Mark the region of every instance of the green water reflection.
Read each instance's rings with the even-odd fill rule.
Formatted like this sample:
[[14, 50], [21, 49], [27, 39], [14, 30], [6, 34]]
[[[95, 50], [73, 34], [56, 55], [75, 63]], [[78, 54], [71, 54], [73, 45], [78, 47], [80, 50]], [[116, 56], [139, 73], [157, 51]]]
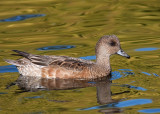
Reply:
[[[122, 85], [126, 85], [130, 84], [135, 87], [141, 87], [146, 89], [146, 91], [137, 90], [133, 88], [129, 88], [121, 86], [111, 86], [112, 95], [112, 99], [116, 100], [141, 99], [152, 99], [152, 103], [123, 108], [124, 113], [138, 113], [138, 110], [152, 109], [156, 109], [160, 108], [160, 84], [159, 82], [160, 78], [153, 75], [147, 75], [141, 72], [146, 72], [150, 74], [156, 74], [160, 76], [160, 34], [159, 30], [160, 30], [160, 0], [152, 0], [148, 1], [142, 0], [141, 1], [137, 0], [132, 1], [130, 0], [100, 0], [102, 1], [94, 0], [87, 0], [83, 1], [71, 0], [70, 1], [64, 0], [29, 0], [25, 1], [7, 0], [1, 0], [0, 5], [0, 19], [5, 19], [16, 16], [34, 14], [46, 14], [42, 17], [29, 18], [25, 20], [13, 22], [0, 22], [0, 66], [9, 65], [2, 60], [5, 58], [12, 59], [16, 59], [17, 57], [11, 55], [11, 50], [15, 49], [25, 51], [36, 54], [59, 55], [63, 55], [77, 57], [82, 57], [95, 55], [94, 51], [94, 47], [98, 39], [102, 36], [108, 34], [114, 34], [118, 36], [121, 42], [122, 47], [131, 57], [130, 61], [125, 59], [125, 58], [115, 55], [111, 57], [112, 70], [116, 71], [119, 69], [131, 69], [134, 71], [134, 75], [130, 75], [113, 80], [113, 84]], [[91, 87], [66, 90], [38, 91], [39, 92], [23, 92], [15, 85], [6, 90], [6, 85], [15, 81], [18, 77], [18, 73], [0, 73], [0, 93], [6, 93], [4, 94], [0, 94], [0, 113], [75, 113], [104, 113], [97, 110], [80, 111], [76, 109], [81, 109], [101, 105], [97, 102], [96, 95], [96, 87]], [[72, 45], [77, 48], [73, 48], [64, 50], [44, 51], [37, 51], [38, 48], [49, 46], [55, 46], [57, 45]], [[157, 48], [157, 50], [149, 51], [135, 51], [135, 49], [145, 48], [152, 47]], [[54, 102], [56, 101], [70, 101], [68, 102]], [[37, 98], [33, 96], [41, 96]]]

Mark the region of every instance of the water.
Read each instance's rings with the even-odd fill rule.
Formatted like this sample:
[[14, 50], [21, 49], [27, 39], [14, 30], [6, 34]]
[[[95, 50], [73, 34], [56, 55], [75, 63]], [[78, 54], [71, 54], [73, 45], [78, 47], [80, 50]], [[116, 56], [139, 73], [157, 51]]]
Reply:
[[160, 113], [160, 108], [156, 108], [154, 109], [148, 109], [140, 110], [137, 112], [148, 113]]
[[96, 56], [86, 56], [84, 57], [80, 57], [81, 59], [90, 60], [95, 60], [96, 58]]
[[5, 19], [0, 19], [0, 22], [8, 22], [21, 21], [29, 18], [40, 17], [45, 16], [45, 14], [30, 14], [26, 15], [20, 15], [12, 17]]
[[143, 48], [135, 49], [135, 51], [151, 51], [158, 50], [158, 48], [150, 47], [146, 48]]
[[49, 46], [36, 49], [39, 50], [61, 50], [66, 49], [75, 48], [75, 46], [67, 45], [59, 45], [57, 46]]
[[[93, 0], [79, 1], [72, 0], [68, 1], [34, 0], [21, 1], [11, 0], [1, 0], [0, 7], [0, 56], [0, 113], [29, 113], [33, 114], [40, 113], [40, 114], [47, 113], [109, 113], [160, 113], [159, 109], [160, 107], [159, 83], [160, 75], [160, 52], [159, 42], [160, 44], [160, 19], [159, 7], [160, 1], [156, 0], [152, 0], [147, 2], [143, 0], [141, 1], [136, 0], [132, 1], [110, 1], [106, 0], [100, 1]], [[77, 57], [88, 60], [95, 60], [95, 44], [102, 35], [115, 34], [120, 38], [122, 49], [132, 57], [129, 60], [117, 55], [111, 56], [112, 76], [112, 81], [111, 88], [106, 88], [102, 86], [96, 86], [94, 81], [86, 82], [78, 82], [77, 87], [73, 86], [69, 81], [60, 81], [56, 84], [64, 84], [60, 90], [57, 88], [61, 85], [57, 85], [55, 89], [53, 89], [53, 82], [44, 80], [42, 82], [46, 84], [42, 86], [37, 79], [37, 82], [26, 84], [25, 81], [21, 87], [26, 87], [26, 91], [22, 90], [18, 85], [13, 85], [6, 89], [6, 86], [18, 79], [19, 75], [15, 66], [5, 63], [3, 59], [15, 59], [19, 58], [10, 54], [14, 54], [11, 50], [15, 49], [29, 52], [34, 54], [49, 55], [61, 55]], [[101, 91], [98, 98], [97, 97], [97, 91]], [[52, 87], [50, 88], [46, 89], [46, 87]], [[39, 88], [37, 92], [37, 87]]]
[[128, 100], [119, 102], [117, 103], [113, 103], [101, 106], [92, 107], [84, 109], [80, 109], [83, 110], [89, 110], [98, 109], [112, 107], [119, 107], [119, 108], [132, 106], [139, 105], [147, 104], [152, 103], [152, 100], [148, 99], [131, 99], [133, 100]]
[[0, 73], [13, 72], [18, 72], [17, 68], [15, 67], [17, 66], [12, 65], [8, 65], [6, 66], [0, 66]]

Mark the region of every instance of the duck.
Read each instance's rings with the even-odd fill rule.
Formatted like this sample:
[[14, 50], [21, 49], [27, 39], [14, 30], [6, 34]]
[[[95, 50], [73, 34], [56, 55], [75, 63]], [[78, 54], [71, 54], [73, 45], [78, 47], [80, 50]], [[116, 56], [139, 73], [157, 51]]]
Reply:
[[37, 55], [17, 50], [11, 50], [17, 53], [16, 55], [24, 57], [16, 60], [4, 59], [8, 63], [16, 66], [18, 70], [20, 75], [27, 76], [31, 76], [36, 77], [53, 79], [57, 78], [62, 79], [94, 79], [110, 75], [111, 71], [110, 60], [110, 56], [114, 54], [117, 54], [123, 56], [127, 58], [131, 58], [130, 57], [127, 53], [122, 50], [119, 39], [116, 35], [105, 35], [100, 38], [96, 44], [95, 49], [96, 60], [95, 61], [85, 60], [78, 58], [66, 56], [61, 56], [49, 55], [51, 56], [45, 55]]

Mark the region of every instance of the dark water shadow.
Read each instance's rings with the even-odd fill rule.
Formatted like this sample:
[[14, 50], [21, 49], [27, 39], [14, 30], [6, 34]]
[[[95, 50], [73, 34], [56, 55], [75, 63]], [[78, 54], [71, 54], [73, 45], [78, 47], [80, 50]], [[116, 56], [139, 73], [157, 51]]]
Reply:
[[45, 14], [29, 14], [25, 15], [20, 15], [12, 17], [5, 19], [0, 19], [0, 22], [9, 22], [20, 21], [31, 18], [40, 17], [45, 16]]
[[36, 49], [39, 50], [43, 50], [41, 51], [48, 50], [61, 50], [66, 49], [75, 48], [75, 46], [71, 45], [59, 45], [55, 46], [49, 46]]

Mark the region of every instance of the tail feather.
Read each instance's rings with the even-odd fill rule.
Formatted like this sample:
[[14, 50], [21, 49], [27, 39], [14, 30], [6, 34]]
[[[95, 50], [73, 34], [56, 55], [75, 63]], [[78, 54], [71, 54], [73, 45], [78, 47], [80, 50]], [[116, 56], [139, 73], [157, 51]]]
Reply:
[[22, 56], [27, 58], [31, 55], [29, 53], [17, 50], [11, 50], [13, 51], [17, 53], [18, 53], [19, 56]]
[[13, 51], [17, 53], [18, 54], [13, 54], [17, 56], [22, 56], [26, 58], [27, 59], [23, 59], [13, 60], [7, 59], [3, 60], [10, 64], [12, 64], [18, 66], [23, 66], [30, 63], [33, 63], [37, 65], [46, 66], [48, 65], [50, 61], [49, 62], [50, 57], [46, 56], [37, 55], [29, 54], [29, 53], [17, 50], [11, 50]]
[[5, 59], [3, 60], [10, 64], [18, 66], [23, 66], [16, 60]]

